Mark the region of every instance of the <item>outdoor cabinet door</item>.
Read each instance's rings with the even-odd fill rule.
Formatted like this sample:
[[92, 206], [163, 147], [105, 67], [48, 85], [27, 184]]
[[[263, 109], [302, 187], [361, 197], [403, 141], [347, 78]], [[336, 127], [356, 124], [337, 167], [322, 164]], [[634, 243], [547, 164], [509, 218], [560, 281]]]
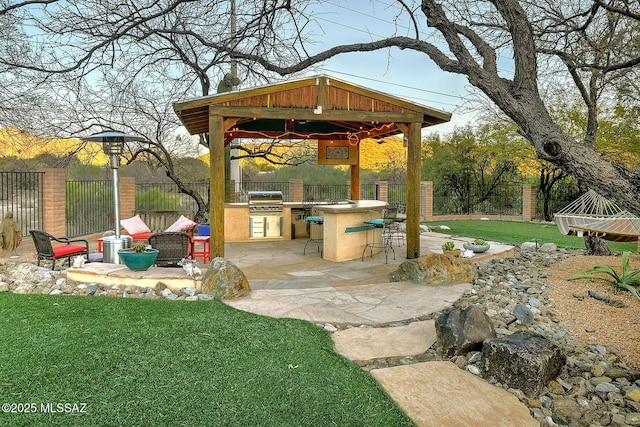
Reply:
[[265, 230], [264, 237], [282, 237], [282, 226], [283, 216], [269, 216], [265, 218]]

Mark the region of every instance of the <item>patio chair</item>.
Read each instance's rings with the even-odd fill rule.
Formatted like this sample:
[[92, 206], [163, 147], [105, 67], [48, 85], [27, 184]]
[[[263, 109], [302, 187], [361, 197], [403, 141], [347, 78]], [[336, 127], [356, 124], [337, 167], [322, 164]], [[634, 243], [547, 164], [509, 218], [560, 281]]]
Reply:
[[[88, 259], [89, 249], [89, 245], [87, 240], [79, 239], [71, 240], [65, 237], [57, 238], [46, 232], [41, 230], [29, 230], [31, 234], [37, 254], [37, 265], [40, 266], [40, 260], [52, 260], [52, 270], [55, 270], [55, 263], [57, 259], [68, 258], [68, 266], [71, 267], [71, 257], [74, 256], [86, 255]], [[62, 245], [53, 246], [52, 242], [62, 243]], [[77, 245], [72, 243], [82, 243], [85, 245]]]
[[149, 238], [149, 243], [152, 248], [159, 250], [158, 258], [155, 264], [159, 267], [180, 267], [179, 262], [183, 259], [195, 259], [193, 254], [194, 248], [193, 240], [190, 235], [184, 232], [161, 232], [153, 234]]

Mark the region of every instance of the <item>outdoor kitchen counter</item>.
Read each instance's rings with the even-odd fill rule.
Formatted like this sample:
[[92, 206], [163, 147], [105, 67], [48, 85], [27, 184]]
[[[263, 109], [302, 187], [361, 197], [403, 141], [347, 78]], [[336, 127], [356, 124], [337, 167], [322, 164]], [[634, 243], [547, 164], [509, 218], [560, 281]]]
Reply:
[[374, 239], [377, 243], [381, 238], [381, 229], [368, 229], [363, 221], [382, 217], [386, 202], [374, 200], [362, 200], [331, 205], [317, 205], [316, 208], [324, 218], [324, 259], [340, 262], [361, 257], [368, 240]]
[[[247, 203], [225, 203], [224, 217], [225, 225], [224, 236], [225, 242], [243, 242], [256, 241], [250, 237], [250, 220], [249, 207]], [[289, 240], [292, 238], [291, 231], [291, 206], [285, 203], [283, 209], [282, 236], [263, 239], [266, 241], [271, 240]]]

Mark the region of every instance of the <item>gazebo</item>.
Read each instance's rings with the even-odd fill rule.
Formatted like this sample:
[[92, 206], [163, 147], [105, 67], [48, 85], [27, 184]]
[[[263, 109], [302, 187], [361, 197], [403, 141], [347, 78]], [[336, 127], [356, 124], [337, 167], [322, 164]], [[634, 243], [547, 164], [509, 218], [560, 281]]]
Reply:
[[236, 138], [261, 139], [301, 139], [318, 140], [318, 146], [338, 146], [327, 159], [328, 164], [349, 164], [351, 172], [351, 199], [360, 200], [359, 141], [365, 138], [382, 138], [404, 133], [408, 145], [407, 166], [407, 193], [406, 212], [407, 258], [419, 257], [420, 184], [421, 162], [421, 128], [449, 122], [451, 114], [334, 78], [327, 74], [290, 81], [195, 98], [175, 103], [174, 110], [190, 134], [209, 134], [210, 164], [210, 203], [211, 257], [224, 256], [224, 216], [225, 174], [224, 148]]

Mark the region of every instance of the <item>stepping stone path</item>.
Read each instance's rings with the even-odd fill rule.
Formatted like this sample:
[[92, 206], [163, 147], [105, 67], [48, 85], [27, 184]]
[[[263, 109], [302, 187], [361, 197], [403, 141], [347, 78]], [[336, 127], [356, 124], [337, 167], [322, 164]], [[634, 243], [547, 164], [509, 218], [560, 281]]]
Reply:
[[[370, 370], [372, 374], [414, 421], [419, 426], [431, 427], [462, 426], [502, 426], [506, 427], [519, 426], [539, 426], [538, 422], [530, 415], [528, 408], [509, 392], [491, 385], [482, 379], [461, 369], [451, 362], [434, 361]], [[352, 328], [335, 332], [333, 336], [336, 351], [349, 359], [364, 360], [378, 359], [421, 354], [427, 351], [436, 341], [435, 321], [429, 320], [401, 326], [381, 328]]]
[[488, 383], [479, 377], [460, 369], [452, 362], [438, 362], [434, 361], [374, 370], [371, 373], [407, 413], [418, 426], [431, 427], [457, 427], [461, 426], [472, 427], [539, 427], [540, 423], [530, 416], [529, 409], [512, 394]]
[[332, 336], [335, 344], [335, 351], [352, 360], [363, 360], [420, 354], [426, 352], [436, 341], [436, 332], [433, 320], [414, 322], [404, 326], [381, 328], [352, 328], [335, 332]]

